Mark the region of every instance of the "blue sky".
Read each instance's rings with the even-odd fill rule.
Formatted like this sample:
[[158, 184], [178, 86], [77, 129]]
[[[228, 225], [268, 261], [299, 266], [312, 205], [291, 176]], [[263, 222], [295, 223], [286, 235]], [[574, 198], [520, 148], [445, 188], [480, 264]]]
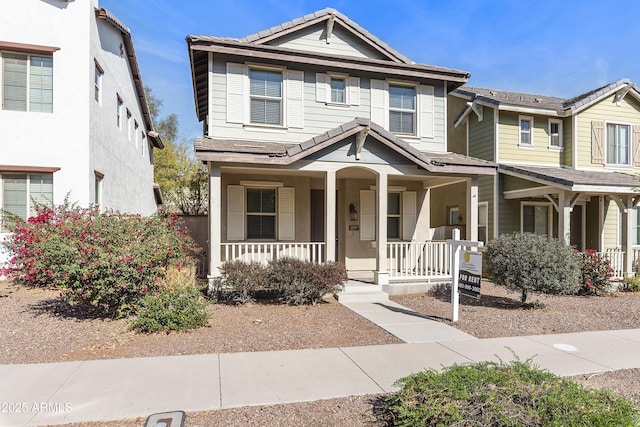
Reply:
[[189, 140], [201, 135], [202, 129], [195, 115], [189, 63], [185, 39], [186, 34], [242, 37], [326, 7], [335, 8], [417, 63], [428, 64], [460, 69], [471, 73], [470, 85], [569, 98], [615, 80], [625, 77], [640, 84], [640, 27], [637, 23], [640, 7], [640, 2], [613, 0], [540, 0], [536, 1], [520, 0], [489, 1], [471, 0], [366, 0], [309, 1], [303, 0], [100, 0], [100, 6], [107, 8], [131, 29], [144, 83], [165, 103], [161, 115], [176, 113], [179, 118], [182, 137]]

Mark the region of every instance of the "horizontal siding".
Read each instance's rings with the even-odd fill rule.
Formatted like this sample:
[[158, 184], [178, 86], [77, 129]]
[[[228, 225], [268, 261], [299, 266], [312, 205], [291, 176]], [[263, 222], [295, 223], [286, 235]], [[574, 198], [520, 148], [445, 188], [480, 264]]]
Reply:
[[494, 150], [494, 125], [493, 108], [483, 107], [483, 121], [478, 121], [477, 115], [472, 112], [469, 116], [469, 155], [473, 157], [484, 159], [490, 161], [495, 161]]
[[[241, 124], [226, 123], [226, 65], [225, 61], [215, 60], [213, 72], [210, 97], [213, 105], [210, 110], [210, 122], [209, 135], [216, 138], [247, 140], [254, 140], [289, 143], [298, 143], [306, 141], [316, 136], [350, 121], [357, 117], [370, 118], [370, 80], [368, 76], [352, 75], [360, 78], [360, 100], [359, 105], [341, 106], [332, 106], [316, 100], [316, 69], [305, 70], [304, 77], [304, 129], [262, 129], [258, 127], [246, 128]], [[433, 138], [409, 138], [405, 140], [417, 149], [424, 151], [444, 151], [446, 146], [445, 131], [445, 97], [443, 85], [435, 86], [434, 100], [435, 122]], [[331, 72], [325, 69], [321, 72]]]
[[525, 147], [519, 147], [519, 120], [520, 114], [512, 112], [501, 111], [499, 118], [499, 158], [500, 162], [541, 164], [558, 166], [561, 165], [561, 152], [550, 150], [549, 145], [548, 134], [549, 118], [545, 116], [535, 115], [523, 115], [533, 117], [533, 148]]
[[467, 101], [455, 96], [448, 96], [447, 101], [447, 112], [448, 116], [447, 131], [447, 145], [448, 151], [461, 154], [467, 155], [467, 141], [466, 124], [464, 123], [457, 127], [454, 126], [454, 122], [458, 116], [467, 106]]
[[488, 240], [492, 239], [494, 235], [494, 226], [493, 222], [494, 214], [494, 176], [482, 176], [478, 178], [478, 203], [487, 202], [488, 206], [488, 227], [487, 232]]
[[569, 167], [573, 167], [574, 160], [573, 159], [573, 152], [574, 148], [573, 139], [573, 129], [574, 117], [569, 117], [564, 119], [563, 120], [563, 150], [561, 158], [562, 160], [562, 164]]
[[[520, 232], [521, 199], [514, 199], [506, 200], [501, 195], [506, 191], [523, 189], [540, 186], [541, 184], [534, 183], [526, 180], [500, 174], [499, 217], [499, 234], [504, 234], [514, 232]], [[547, 201], [545, 200], [535, 200], [538, 201]]]
[[603, 246], [605, 250], [619, 247], [620, 243], [618, 240], [619, 233], [618, 229], [619, 210], [617, 204], [609, 199], [605, 197], [605, 217], [603, 233]]
[[269, 45], [326, 54], [378, 59], [387, 59], [382, 54], [343, 29], [339, 25], [334, 25], [330, 43], [326, 43], [326, 24], [322, 23], [267, 43]]
[[[640, 125], [640, 103], [628, 94], [621, 102], [619, 106], [614, 102], [614, 95], [611, 95], [590, 107], [579, 113], [576, 118], [577, 122], [577, 132], [578, 140], [577, 149], [578, 167], [582, 169], [603, 169], [605, 165], [595, 164], [591, 164], [591, 123], [593, 120], [618, 123]], [[640, 168], [636, 167], [633, 172], [640, 173]]]

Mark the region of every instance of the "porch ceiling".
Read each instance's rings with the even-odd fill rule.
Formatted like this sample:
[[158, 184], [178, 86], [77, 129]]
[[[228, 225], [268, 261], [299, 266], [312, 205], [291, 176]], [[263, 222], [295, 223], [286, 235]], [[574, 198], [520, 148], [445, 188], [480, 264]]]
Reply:
[[522, 190], [506, 191], [505, 198], [519, 198], [540, 196], [546, 194], [552, 194], [564, 191], [597, 194], [637, 194], [636, 188], [640, 185], [640, 181], [633, 175], [615, 171], [606, 172], [598, 171], [578, 170], [560, 167], [551, 167], [520, 165], [510, 165], [500, 164], [498, 168], [499, 173], [531, 181], [543, 185]]

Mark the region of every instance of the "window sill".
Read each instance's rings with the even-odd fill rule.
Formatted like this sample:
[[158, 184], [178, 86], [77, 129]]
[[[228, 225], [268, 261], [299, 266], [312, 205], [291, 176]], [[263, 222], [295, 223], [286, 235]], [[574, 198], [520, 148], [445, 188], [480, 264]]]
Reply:
[[350, 106], [349, 104], [343, 103], [331, 103], [327, 102], [325, 104], [327, 108], [331, 109], [348, 110]]
[[553, 152], [562, 152], [564, 151], [564, 147], [548, 146], [548, 151]]
[[268, 131], [266, 132], [284, 133], [287, 131], [287, 127], [280, 125], [267, 125], [255, 124], [244, 124], [243, 126], [245, 130], [250, 131], [263, 132]]
[[534, 149], [534, 145], [532, 144], [518, 144], [518, 148], [529, 150], [533, 150]]
[[632, 170], [634, 169], [632, 165], [620, 164], [606, 164], [605, 163], [604, 168], [608, 170]]

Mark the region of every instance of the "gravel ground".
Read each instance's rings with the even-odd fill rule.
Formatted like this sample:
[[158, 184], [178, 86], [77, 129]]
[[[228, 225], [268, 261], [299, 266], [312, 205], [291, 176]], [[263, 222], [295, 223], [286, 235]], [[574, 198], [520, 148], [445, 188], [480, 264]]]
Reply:
[[[123, 320], [94, 319], [85, 311], [72, 309], [62, 302], [55, 291], [38, 289], [32, 290], [0, 281], [0, 363], [5, 364], [169, 355], [313, 348], [400, 343], [401, 341], [332, 300], [310, 307], [292, 307], [256, 304], [247, 306], [211, 305], [210, 327], [187, 333], [140, 335], [127, 331], [127, 322]], [[620, 294], [603, 297], [565, 297], [529, 296], [535, 308], [526, 308], [521, 305], [516, 294], [510, 294], [488, 282], [483, 282], [481, 301], [461, 297], [459, 321], [454, 326], [479, 338], [631, 328], [640, 328], [640, 294]], [[377, 426], [374, 415], [383, 396], [370, 395], [301, 403], [239, 408], [188, 414], [186, 426], [308, 426]], [[580, 376], [575, 379], [588, 386], [610, 389], [626, 396], [640, 404], [640, 368]], [[450, 313], [449, 292], [391, 297], [394, 301], [446, 323]], [[143, 425], [144, 419], [108, 422], [69, 424], [78, 427], [130, 427]]]

